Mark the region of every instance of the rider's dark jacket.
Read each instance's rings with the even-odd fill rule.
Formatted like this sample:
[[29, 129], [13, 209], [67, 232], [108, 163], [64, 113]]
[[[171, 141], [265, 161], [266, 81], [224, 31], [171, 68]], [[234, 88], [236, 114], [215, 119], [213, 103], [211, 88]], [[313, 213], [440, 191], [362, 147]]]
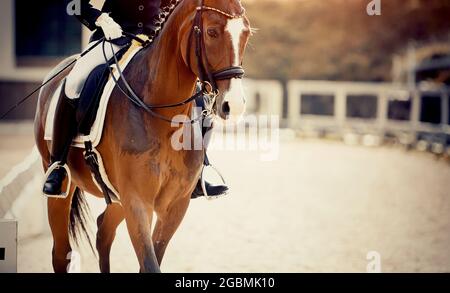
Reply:
[[101, 11], [95, 8], [90, 4], [90, 0], [81, 0], [81, 14], [76, 17], [92, 31], [95, 31], [90, 41], [95, 41], [100, 39], [104, 36], [102, 29], [97, 27], [95, 23], [98, 17], [103, 13], [108, 13], [122, 28], [125, 32], [129, 32], [135, 34], [149, 34], [153, 26], [154, 17], [160, 13], [161, 0], [106, 0], [101, 10]]

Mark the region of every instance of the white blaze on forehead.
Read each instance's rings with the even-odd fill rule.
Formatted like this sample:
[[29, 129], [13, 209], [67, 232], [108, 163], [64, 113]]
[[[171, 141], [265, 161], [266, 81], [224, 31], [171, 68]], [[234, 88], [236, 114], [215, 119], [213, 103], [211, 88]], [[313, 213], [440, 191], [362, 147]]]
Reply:
[[235, 19], [230, 19], [227, 24], [226, 29], [230, 34], [233, 47], [234, 57], [233, 66], [238, 66], [240, 62], [240, 55], [239, 57], [240, 49], [240, 42], [241, 36], [245, 28], [245, 26], [243, 18], [239, 18]]
[[[228, 90], [224, 96], [224, 101], [228, 102], [230, 110], [230, 120], [235, 121], [239, 120], [245, 111], [245, 100], [243, 87], [241, 79], [230, 79], [230, 86]], [[226, 29], [229, 33], [231, 37], [234, 58], [232, 66], [240, 66], [240, 40], [245, 28], [245, 26], [243, 18], [238, 18], [236, 19], [230, 19], [227, 24]]]

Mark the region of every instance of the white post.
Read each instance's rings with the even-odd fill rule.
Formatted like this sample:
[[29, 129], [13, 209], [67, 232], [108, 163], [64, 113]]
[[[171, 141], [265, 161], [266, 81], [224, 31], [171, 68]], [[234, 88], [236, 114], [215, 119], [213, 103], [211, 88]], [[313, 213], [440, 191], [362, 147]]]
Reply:
[[411, 94], [412, 102], [411, 120], [410, 122], [411, 128], [411, 132], [412, 132], [416, 135], [421, 122], [420, 123], [421, 105], [421, 95], [420, 90], [416, 89], [413, 90]]
[[289, 81], [288, 86], [288, 114], [289, 126], [293, 128], [296, 128], [300, 126], [300, 110], [301, 102], [300, 100], [301, 90], [299, 86], [297, 81]]
[[377, 95], [378, 103], [378, 111], [377, 116], [379, 131], [381, 131], [384, 136], [386, 125], [387, 125], [388, 115], [388, 105], [389, 105], [388, 101], [388, 97], [386, 92], [382, 91]]
[[347, 112], [347, 104], [346, 99], [347, 101], [347, 95], [346, 91], [342, 88], [341, 88], [335, 92], [335, 116], [336, 122], [340, 129], [342, 129], [345, 124]]
[[449, 124], [449, 96], [448, 91], [443, 91], [442, 95], [441, 96], [441, 123], [443, 128], [445, 129]]

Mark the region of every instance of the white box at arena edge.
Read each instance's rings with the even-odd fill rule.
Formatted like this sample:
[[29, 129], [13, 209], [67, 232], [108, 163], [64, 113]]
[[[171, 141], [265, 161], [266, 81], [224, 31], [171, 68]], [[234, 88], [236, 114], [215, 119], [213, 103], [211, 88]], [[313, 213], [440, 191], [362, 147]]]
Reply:
[[0, 273], [17, 273], [17, 240], [18, 224], [16, 220], [0, 220]]

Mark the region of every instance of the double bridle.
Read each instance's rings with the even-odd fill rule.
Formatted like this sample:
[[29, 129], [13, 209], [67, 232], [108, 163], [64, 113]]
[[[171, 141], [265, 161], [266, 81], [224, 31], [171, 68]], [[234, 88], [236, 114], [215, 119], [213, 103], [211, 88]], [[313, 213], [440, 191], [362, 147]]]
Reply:
[[[201, 0], [201, 5], [196, 8], [196, 13], [193, 26], [189, 36], [189, 44], [187, 50], [188, 66], [192, 71], [191, 59], [192, 39], [195, 35], [195, 55], [197, 60], [198, 70], [198, 79], [200, 86], [200, 91], [189, 98], [179, 103], [155, 106], [146, 104], [134, 91], [126, 79], [119, 65], [119, 61], [114, 51], [112, 44], [110, 43], [111, 49], [113, 53], [115, 66], [124, 85], [125, 89], [121, 87], [112, 70], [109, 65], [110, 74], [116, 85], [127, 98], [137, 106], [143, 109], [151, 115], [164, 121], [172, 123], [172, 120], [155, 112], [154, 109], [164, 109], [184, 106], [203, 96], [205, 105], [205, 109], [198, 118], [180, 123], [191, 124], [213, 115], [213, 107], [220, 92], [217, 85], [217, 81], [224, 80], [239, 79], [243, 77], [245, 72], [242, 66], [232, 66], [212, 72], [208, 61], [206, 48], [203, 33], [203, 22], [202, 15], [205, 10], [218, 13], [230, 19], [244, 18], [245, 10], [239, 15], [233, 15], [213, 7], [204, 6], [204, 0]], [[145, 47], [149, 46], [160, 31], [165, 22], [165, 17], [169, 16], [170, 14], [182, 0], [173, 0], [171, 6], [163, 10], [160, 23], [161, 27], [157, 30], [153, 36], [150, 36], [150, 41], [144, 41], [128, 33], [126, 35], [130, 36], [141, 43]], [[105, 45], [106, 40], [103, 40], [103, 53], [106, 61]]]
[[244, 76], [245, 72], [242, 66], [232, 66], [218, 70], [213, 72], [211, 71], [203, 35], [204, 28], [203, 25], [203, 20], [202, 16], [204, 11], [212, 11], [222, 15], [230, 19], [236, 19], [243, 18], [245, 14], [245, 9], [240, 15], [233, 15], [212, 7], [206, 6], [204, 4], [204, 0], [201, 0], [201, 5], [196, 8], [196, 15], [194, 21], [193, 27], [190, 34], [188, 43], [189, 44], [187, 49], [188, 67], [192, 68], [191, 63], [191, 49], [193, 34], [195, 37], [195, 54], [197, 61], [199, 79], [205, 87], [210, 87], [207, 92], [219, 93], [217, 81], [237, 78], [241, 78]]

